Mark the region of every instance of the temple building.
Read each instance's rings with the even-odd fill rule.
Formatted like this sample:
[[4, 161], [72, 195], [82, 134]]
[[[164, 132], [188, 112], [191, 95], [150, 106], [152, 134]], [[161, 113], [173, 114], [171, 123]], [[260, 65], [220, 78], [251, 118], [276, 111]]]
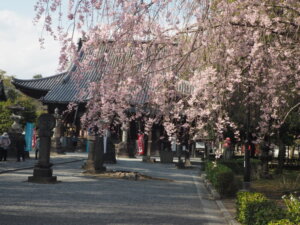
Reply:
[[[66, 112], [61, 116], [63, 127], [60, 135], [69, 139], [74, 135], [80, 139], [78, 140], [83, 140], [87, 137], [87, 132], [81, 128], [80, 119], [84, 112], [86, 103], [89, 99], [89, 94], [86, 92], [84, 96], [80, 95], [81, 90], [87, 90], [88, 86], [91, 82], [96, 82], [100, 80], [104, 71], [103, 64], [100, 60], [99, 62], [94, 62], [90, 70], [80, 73], [78, 67], [75, 63], [71, 65], [68, 71], [63, 73], [44, 78], [25, 80], [13, 78], [12, 83], [16, 88], [28, 96], [39, 100], [43, 105], [47, 105], [48, 111], [49, 113], [54, 114], [58, 112]], [[136, 141], [140, 124], [135, 121], [126, 126], [120, 126], [113, 135], [114, 143], [125, 143], [126, 147], [123, 146], [129, 156], [134, 156], [136, 149]], [[151, 148], [151, 155], [157, 155], [160, 147], [158, 141], [161, 134], [160, 132], [161, 128], [155, 128], [152, 133], [145, 142], [145, 147]], [[142, 92], [140, 96], [137, 96], [136, 103], [141, 104], [145, 103], [147, 96], [145, 92]], [[73, 102], [77, 104], [76, 109], [71, 112], [66, 113], [67, 106]], [[107, 53], [107, 45], [102, 45], [99, 50]], [[80, 60], [84, 60], [86, 56], [82, 51], [80, 54]], [[120, 149], [118, 153], [122, 154], [125, 152]], [[82, 78], [78, 80], [78, 74], [80, 74]], [[109, 63], [105, 65], [110, 67]]]

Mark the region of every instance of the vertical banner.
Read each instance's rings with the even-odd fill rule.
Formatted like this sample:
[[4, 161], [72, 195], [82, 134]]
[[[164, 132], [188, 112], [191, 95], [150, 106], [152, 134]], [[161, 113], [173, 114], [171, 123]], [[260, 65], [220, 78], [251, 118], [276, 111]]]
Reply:
[[26, 124], [25, 131], [25, 136], [26, 146], [25, 151], [31, 151], [32, 149], [32, 141], [34, 126], [34, 124], [32, 123], [27, 122]]

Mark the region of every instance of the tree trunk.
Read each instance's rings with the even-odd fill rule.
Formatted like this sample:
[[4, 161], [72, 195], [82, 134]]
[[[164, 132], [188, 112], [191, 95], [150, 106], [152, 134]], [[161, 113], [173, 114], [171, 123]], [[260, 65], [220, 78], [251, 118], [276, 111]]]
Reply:
[[101, 172], [106, 170], [107, 169], [103, 166], [104, 162], [104, 149], [103, 140], [103, 136], [97, 136], [96, 139], [94, 149], [94, 167], [96, 172]]
[[186, 149], [186, 151], [184, 151], [185, 155], [185, 160], [184, 165], [185, 167], [189, 167], [192, 166], [190, 159], [190, 149]]
[[264, 141], [261, 146], [261, 156], [262, 168], [262, 172], [261, 176], [264, 178], [270, 178], [268, 163], [270, 159], [269, 153], [270, 149], [270, 148], [267, 141]]
[[279, 150], [278, 159], [278, 164], [277, 173], [280, 174], [283, 172], [284, 163], [285, 161], [286, 149], [284, 144], [280, 137], [279, 136], [278, 143]]

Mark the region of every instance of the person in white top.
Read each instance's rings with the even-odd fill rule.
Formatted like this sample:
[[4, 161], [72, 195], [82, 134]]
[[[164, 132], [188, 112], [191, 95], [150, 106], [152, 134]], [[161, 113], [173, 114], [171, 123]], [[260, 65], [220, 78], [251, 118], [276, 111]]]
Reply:
[[7, 132], [4, 132], [0, 138], [0, 161], [2, 161], [2, 158], [5, 162], [7, 158], [7, 152], [9, 148], [9, 146], [11, 143], [10, 139]]

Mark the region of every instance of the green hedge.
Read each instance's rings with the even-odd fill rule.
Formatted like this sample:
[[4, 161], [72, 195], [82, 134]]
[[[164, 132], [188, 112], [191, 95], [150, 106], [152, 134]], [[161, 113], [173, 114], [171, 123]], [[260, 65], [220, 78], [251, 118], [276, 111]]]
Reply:
[[285, 196], [283, 197], [285, 204], [287, 208], [287, 218], [290, 218], [288, 219], [296, 224], [300, 224], [300, 198], [295, 196], [291, 194], [289, 196]]
[[219, 163], [228, 167], [232, 170], [235, 174], [242, 175], [244, 171], [243, 163], [241, 163], [236, 160], [220, 160]]
[[269, 222], [277, 220], [284, 219], [286, 215], [285, 211], [279, 207], [273, 202], [267, 199], [263, 194], [259, 193], [242, 192], [238, 192], [237, 197], [237, 220], [245, 225], [267, 225]]
[[[244, 172], [244, 159], [242, 158], [237, 158], [239, 159], [225, 160], [221, 160], [217, 163], [219, 163], [228, 167], [236, 174], [242, 175]], [[257, 159], [250, 159], [250, 163], [251, 167], [255, 168], [256, 169], [261, 163], [261, 161]]]
[[207, 179], [209, 180], [219, 193], [222, 196], [234, 196], [242, 184], [235, 178], [235, 175], [231, 169], [221, 164], [211, 162], [207, 162], [205, 166], [205, 170], [207, 175]]
[[273, 221], [268, 223], [268, 225], [298, 225], [292, 222], [288, 219], [281, 219], [283, 220], [279, 220], [274, 222]]

